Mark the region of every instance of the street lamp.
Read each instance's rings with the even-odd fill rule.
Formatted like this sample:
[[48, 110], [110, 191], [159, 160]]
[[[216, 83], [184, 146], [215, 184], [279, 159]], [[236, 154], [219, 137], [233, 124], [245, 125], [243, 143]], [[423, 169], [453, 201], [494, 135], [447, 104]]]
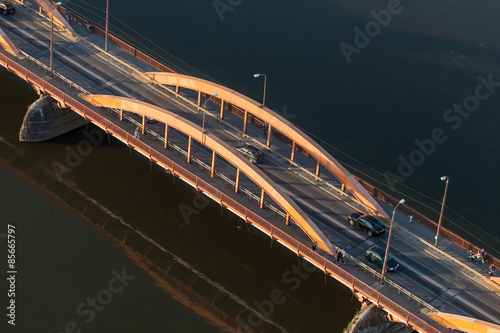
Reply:
[[393, 212], [391, 221], [389, 234], [388, 238], [387, 243], [384, 260], [381, 278], [381, 281], [383, 284], [387, 261], [389, 250], [392, 231], [395, 213], [397, 208], [399, 205], [404, 203], [406, 201], [403, 199], [401, 199], [397, 205], [395, 207]]
[[215, 93], [213, 94], [204, 102], [203, 111], [203, 116], [202, 131], [202, 135], [204, 135], [204, 130], [205, 118], [206, 108], [206, 104], [212, 97], [216, 97], [218, 94], [219, 93]]
[[108, 52], [108, 44], [109, 20], [109, 0], [107, 0], [106, 5], [106, 18], [105, 35], [105, 52]]
[[263, 100], [262, 104], [264, 107], [265, 103], [266, 89], [266, 84], [267, 78], [266, 74], [254, 74], [254, 77], [257, 78], [261, 76], [264, 76], [264, 85]]
[[445, 204], [449, 179], [447, 176], [442, 176], [441, 179], [442, 181], [446, 181], [445, 189], [443, 199], [440, 215], [438, 224], [437, 233], [435, 237], [435, 247], [437, 247], [439, 234], [440, 232], [442, 221]]

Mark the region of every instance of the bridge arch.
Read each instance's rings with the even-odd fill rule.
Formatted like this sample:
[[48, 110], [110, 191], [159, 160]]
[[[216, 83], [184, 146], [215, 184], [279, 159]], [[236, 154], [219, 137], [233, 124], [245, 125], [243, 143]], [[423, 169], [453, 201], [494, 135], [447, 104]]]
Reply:
[[[124, 97], [108, 95], [88, 95], [82, 97], [87, 101], [98, 107], [115, 108], [121, 110], [123, 116], [123, 111], [127, 111], [135, 113], [145, 117], [153, 118], [165, 124], [167, 129], [171, 127], [185, 134], [189, 137], [188, 157], [188, 163], [190, 161], [191, 141], [193, 138], [213, 151], [213, 159], [217, 153], [237, 169], [236, 191], [238, 188], [238, 183], [239, 173], [242, 172], [251, 180], [261, 188], [262, 194], [261, 199], [266, 194], [272, 198], [301, 228], [308, 236], [318, 243], [321, 248], [333, 255], [335, 249], [327, 238], [301, 208], [266, 175], [259, 169], [245, 159], [231, 147], [216, 136], [206, 131], [203, 132], [201, 127], [172, 112], [148, 103]], [[212, 161], [212, 171], [215, 167], [214, 158]], [[167, 130], [164, 136], [168, 137]]]
[[144, 73], [161, 84], [175, 86], [177, 93], [181, 87], [193, 90], [198, 92], [198, 105], [201, 106], [201, 92], [208, 95], [219, 94], [216, 96], [222, 100], [221, 107], [221, 117], [223, 120], [224, 114], [224, 106], [226, 102], [245, 110], [244, 125], [243, 131], [246, 132], [248, 113], [266, 122], [269, 126], [268, 146], [271, 146], [271, 135], [272, 129], [276, 129], [293, 141], [292, 154], [291, 160], [293, 161], [295, 156], [296, 145], [300, 146], [316, 159], [317, 163], [316, 174], [319, 176], [320, 165], [324, 167], [330, 172], [361, 202], [371, 209], [388, 218], [387, 214], [379, 204], [347, 170], [332, 156], [327, 151], [294, 125], [280, 115], [256, 101], [234, 90], [212, 82], [191, 76], [173, 73], [157, 72], [149, 72]]

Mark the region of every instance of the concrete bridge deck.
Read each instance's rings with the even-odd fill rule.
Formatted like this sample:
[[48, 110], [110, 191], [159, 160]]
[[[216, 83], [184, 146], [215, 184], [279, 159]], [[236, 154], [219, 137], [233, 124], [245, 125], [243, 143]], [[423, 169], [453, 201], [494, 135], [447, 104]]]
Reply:
[[[290, 146], [274, 139], [271, 149], [266, 150], [266, 161], [260, 168], [292, 197], [311, 218], [335, 246], [347, 249], [351, 259], [341, 268], [440, 330], [448, 331], [425, 314], [429, 309], [404, 293], [407, 291], [426, 303], [434, 310], [473, 317], [500, 324], [500, 299], [495, 285], [484, 279], [486, 264], [480, 265], [466, 261], [464, 250], [445, 239], [441, 239], [439, 248], [435, 249], [431, 244], [435, 234], [417, 221], [407, 224], [407, 215], [397, 212], [395, 221], [397, 226], [393, 235], [391, 252], [402, 264], [400, 271], [387, 277], [393, 284], [380, 284], [371, 270], [380, 271], [378, 267], [365, 262], [363, 253], [372, 243], [383, 247], [387, 236], [370, 239], [358, 230], [351, 228], [346, 222], [346, 217], [354, 211], [362, 208], [356, 201], [341, 194], [335, 187], [340, 188], [340, 184], [331, 174], [325, 173], [320, 181], [315, 175], [316, 162], [298, 153], [295, 164], [288, 160]], [[140, 73], [158, 71], [110, 43], [107, 55], [95, 46], [103, 46], [103, 39], [72, 22], [73, 28], [80, 37], [72, 38], [57, 32], [55, 43], [54, 70], [89, 92], [95, 94], [114, 94], [142, 100], [168, 109], [201, 126], [202, 114], [196, 107], [196, 93], [187, 91], [180, 92], [191, 103], [157, 86], [152, 86]], [[308, 247], [311, 243], [310, 239], [296, 227], [286, 226], [282, 217], [269, 210], [261, 210], [255, 200], [250, 201], [247, 194], [235, 194], [230, 183], [222, 177], [214, 180], [210, 176], [208, 170], [200, 169], [200, 164], [186, 164], [184, 155], [174, 150], [165, 150], [154, 134], [140, 136], [142, 141], [225, 193]], [[39, 61], [48, 64], [48, 22], [40, 20], [33, 11], [21, 10], [14, 16], [0, 18], [0, 26], [20, 49]], [[228, 112], [224, 123], [217, 120], [217, 106], [208, 101], [208, 114], [204, 127], [231, 145], [245, 140], [265, 148], [266, 140], [257, 127], [249, 126], [247, 136], [235, 129], [242, 128], [242, 119]], [[49, 77], [44, 69], [26, 58], [17, 62], [23, 66], [73, 97], [81, 100], [81, 92], [69, 89], [68, 83]], [[116, 113], [96, 109], [103, 117], [132, 135], [137, 125], [141, 121], [140, 117], [129, 115], [136, 123], [120, 121]], [[210, 151], [199, 145], [194, 145], [194, 157], [210, 166]], [[218, 171], [228, 179], [235, 179], [236, 170], [227, 163], [218, 163]], [[179, 133], [173, 133], [170, 137], [171, 142], [180, 148], [187, 149], [187, 138]], [[243, 178], [242, 187], [259, 196], [260, 188]], [[160, 137], [164, 134], [164, 127], [161, 123], [148, 124], [149, 129]], [[392, 207], [380, 202], [388, 215], [392, 214]], [[323, 252], [319, 253], [334, 263], [334, 258]]]

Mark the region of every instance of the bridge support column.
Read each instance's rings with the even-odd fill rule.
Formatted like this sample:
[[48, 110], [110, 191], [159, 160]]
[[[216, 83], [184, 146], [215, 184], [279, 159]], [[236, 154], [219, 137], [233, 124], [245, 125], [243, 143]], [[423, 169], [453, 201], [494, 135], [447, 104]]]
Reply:
[[120, 119], [119, 117], [120, 121], [123, 121], [124, 117], [124, 111], [122, 108], [120, 111]]
[[240, 184], [240, 169], [237, 169], [235, 185], [235, 193], [238, 193], [239, 192]]
[[193, 137], [189, 136], [188, 145], [187, 159], [187, 163], [191, 163], [192, 161], [192, 138]]
[[249, 111], [245, 110], [244, 118], [243, 131], [246, 135], [247, 132], [248, 122], [248, 112]]
[[346, 188], [345, 184], [342, 183], [341, 191], [344, 192], [345, 192]]
[[200, 91], [198, 91], [198, 99], [197, 104], [200, 108], [202, 104], [202, 92]]
[[165, 135], [164, 140], [165, 138], [164, 144], [164, 148], [167, 149], [169, 148], [169, 126], [167, 125], [165, 125]]
[[290, 215], [287, 213], [285, 220], [286, 225], [289, 225], [290, 223]]
[[266, 195], [264, 189], [262, 189], [261, 194], [260, 202], [259, 207], [260, 209], [264, 209], [265, 205], [265, 199]]
[[296, 143], [297, 142], [293, 141], [292, 148], [291, 159], [290, 157], [291, 161], [295, 161], [296, 145]]
[[224, 120], [224, 116], [226, 103], [224, 100], [221, 100], [220, 118], [222, 120]]
[[267, 143], [267, 147], [271, 147], [272, 130], [272, 127], [270, 123], [268, 126], [268, 134]]
[[144, 135], [146, 134], [146, 116], [143, 116], [142, 119], [142, 125], [141, 134]]
[[321, 166], [320, 161], [317, 161], [316, 172], [316, 176], [319, 177], [320, 175]]
[[215, 177], [216, 167], [216, 156], [217, 156], [215, 151], [213, 151], [212, 158], [211, 171], [210, 176], [211, 174], [211, 178], [213, 178]]
[[175, 91], [177, 94], [180, 94], [180, 88], [181, 90], [180, 86], [176, 86]]

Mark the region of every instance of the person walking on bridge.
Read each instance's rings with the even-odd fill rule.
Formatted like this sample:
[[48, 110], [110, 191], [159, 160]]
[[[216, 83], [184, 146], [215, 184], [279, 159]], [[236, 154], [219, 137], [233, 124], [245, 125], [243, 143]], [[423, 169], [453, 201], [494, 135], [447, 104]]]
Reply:
[[134, 137], [139, 139], [140, 130], [139, 127], [136, 127], [134, 134]]

